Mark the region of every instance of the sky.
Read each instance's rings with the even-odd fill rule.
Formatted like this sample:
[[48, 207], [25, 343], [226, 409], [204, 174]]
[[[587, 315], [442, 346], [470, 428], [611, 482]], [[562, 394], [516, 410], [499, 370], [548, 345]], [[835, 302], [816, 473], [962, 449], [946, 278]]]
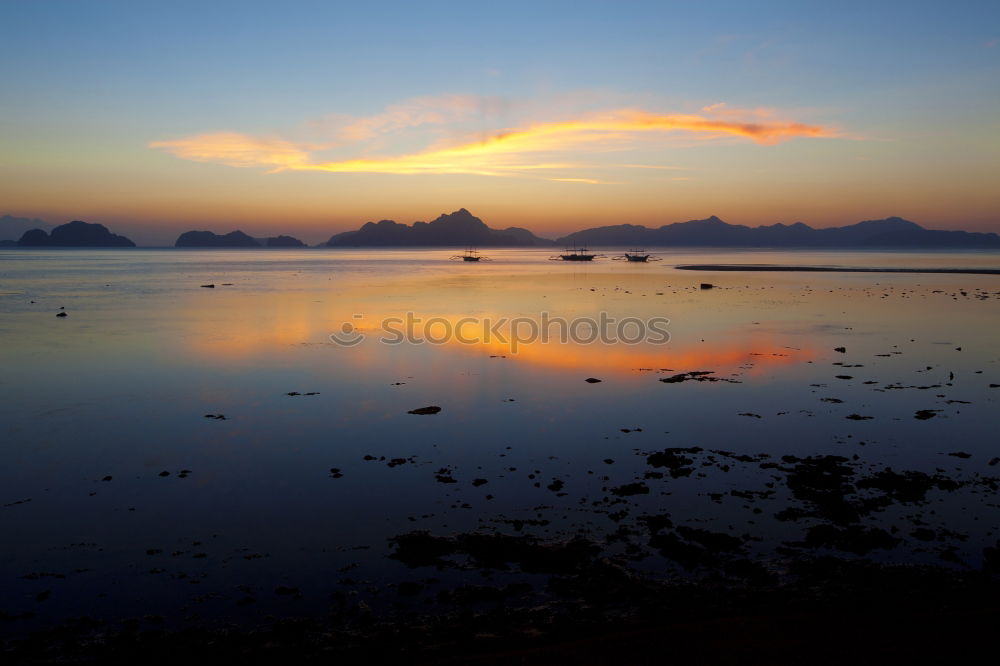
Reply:
[[987, 2], [543, 2], [162, 2], [0, 0], [0, 214], [43, 219], [55, 225], [74, 219], [102, 223], [142, 245], [169, 245], [183, 230], [244, 231], [256, 236], [290, 234], [314, 243], [370, 220], [424, 221], [464, 207], [493, 227], [521, 226], [552, 237], [590, 226], [625, 223], [653, 226], [716, 215], [729, 222], [750, 225], [801, 221], [820, 228], [897, 215], [931, 228], [1000, 232], [1000, 2]]

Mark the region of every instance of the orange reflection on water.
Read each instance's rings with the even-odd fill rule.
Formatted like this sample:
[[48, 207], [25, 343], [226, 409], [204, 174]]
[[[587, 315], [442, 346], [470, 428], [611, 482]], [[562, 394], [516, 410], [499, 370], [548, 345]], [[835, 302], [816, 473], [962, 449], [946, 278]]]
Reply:
[[[584, 369], [609, 373], [632, 373], [638, 370], [668, 370], [680, 372], [709, 369], [742, 367], [747, 375], [760, 370], [759, 366], [787, 365], [816, 359], [817, 353], [811, 348], [790, 349], [770, 334], [751, 330], [742, 331], [724, 341], [695, 343], [684, 345], [669, 341], [657, 344], [646, 342], [632, 344], [595, 342], [590, 344], [552, 339], [548, 341], [491, 337], [488, 341], [481, 335], [482, 329], [464, 327], [464, 340], [442, 334], [450, 328], [441, 322], [448, 322], [452, 332], [465, 317], [452, 315], [438, 317], [428, 329], [417, 323], [409, 333], [413, 340], [431, 340], [434, 346], [452, 352], [481, 356], [502, 356], [553, 369]], [[399, 338], [394, 334], [381, 336], [382, 340]], [[491, 316], [490, 321], [496, 321], [499, 316]]]
[[[550, 326], [548, 340], [531, 335], [533, 327], [489, 327], [507, 316], [499, 313], [445, 314], [408, 320], [402, 312], [367, 313], [355, 331], [344, 332], [344, 322], [354, 322], [346, 309], [335, 313], [321, 303], [279, 294], [273, 297], [233, 293], [222, 311], [188, 312], [189, 334], [184, 337], [186, 352], [200, 360], [217, 363], [244, 363], [255, 358], [275, 357], [291, 346], [322, 345], [337, 351], [337, 363], [370, 370], [389, 362], [389, 349], [414, 344], [422, 348], [471, 357], [503, 356], [536, 366], [554, 369], [582, 369], [589, 373], [626, 374], [639, 370], [676, 371], [741, 369], [745, 375], [760, 371], [762, 367], [784, 366], [817, 358], [816, 350], [802, 347], [801, 337], [796, 339], [799, 347], [791, 351], [778, 336], [756, 329], [732, 330], [720, 340], [692, 343], [662, 342], [663, 336], [647, 330], [647, 335], [660, 343], [582, 342], [562, 339], [560, 326]], [[339, 345], [335, 338], [349, 341], [361, 333], [366, 337], [356, 345]], [[587, 339], [590, 326], [577, 329]], [[633, 328], [629, 333], [636, 338], [638, 330]], [[398, 352], [391, 355], [399, 363]]]
[[333, 329], [329, 313], [315, 304], [294, 299], [252, 297], [231, 295], [225, 310], [212, 312], [201, 311], [201, 307], [188, 314], [188, 334], [184, 339], [185, 351], [198, 358], [209, 361], [235, 362], [274, 354], [284, 347], [320, 341], [328, 342], [327, 337]]

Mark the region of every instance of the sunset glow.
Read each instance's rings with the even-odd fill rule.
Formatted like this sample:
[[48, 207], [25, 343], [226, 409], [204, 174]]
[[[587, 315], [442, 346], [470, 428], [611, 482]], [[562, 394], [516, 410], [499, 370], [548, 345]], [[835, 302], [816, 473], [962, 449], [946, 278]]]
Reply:
[[[150, 147], [163, 149], [181, 158], [202, 162], [215, 162], [235, 167], [272, 167], [271, 172], [286, 170], [312, 170], [338, 173], [445, 174], [472, 174], [488, 176], [519, 174], [536, 170], [567, 170], [587, 165], [573, 162], [536, 162], [529, 156], [544, 153], [572, 156], [577, 159], [593, 152], [628, 149], [638, 134], [684, 132], [699, 134], [703, 140], [716, 140], [734, 136], [751, 140], [761, 145], [772, 145], [791, 138], [836, 136], [832, 129], [796, 122], [765, 119], [740, 121], [695, 115], [658, 114], [639, 110], [624, 109], [600, 114], [582, 119], [532, 125], [525, 128], [500, 131], [487, 138], [450, 147], [432, 148], [419, 153], [394, 157], [358, 159], [319, 163], [308, 158], [308, 152], [282, 140], [257, 138], [234, 133], [207, 134], [178, 139], [151, 142]], [[396, 120], [401, 127], [423, 124], [421, 120]], [[351, 130], [354, 137], [367, 138], [367, 134]], [[429, 116], [424, 122], [439, 122], [439, 116]], [[576, 182], [600, 182], [589, 179], [572, 179]]]
[[739, 2], [704, 8], [643, 3], [629, 11], [607, 5], [511, 5], [501, 12], [479, 6], [416, 6], [284, 8], [262, 3], [201, 8], [196, 22], [177, 10], [156, 10], [111, 0], [89, 8], [80, 3], [5, 4], [0, 15], [8, 30], [12, 65], [2, 74], [5, 105], [0, 141], [0, 214], [58, 224], [75, 219], [102, 223], [144, 245], [170, 245], [185, 230], [242, 231], [257, 237], [288, 233], [313, 245], [371, 220], [389, 219], [408, 224], [465, 207], [493, 228], [522, 227], [549, 239], [588, 227], [630, 223], [652, 227], [715, 215], [729, 223], [753, 226], [801, 221], [819, 229], [898, 215], [932, 229], [998, 230], [996, 119], [1000, 62], [994, 9], [982, 4], [957, 13], [941, 7], [892, 3], [827, 11], [792, 4], [779, 11], [755, 11]]

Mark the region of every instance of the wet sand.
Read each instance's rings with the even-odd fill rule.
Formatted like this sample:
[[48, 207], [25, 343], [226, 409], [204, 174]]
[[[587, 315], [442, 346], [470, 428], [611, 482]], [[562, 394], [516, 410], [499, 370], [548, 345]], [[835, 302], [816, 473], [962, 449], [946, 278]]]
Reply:
[[923, 274], [955, 274], [978, 275], [1000, 275], [1000, 269], [952, 268], [916, 268], [894, 267], [850, 267], [771, 265], [726, 264], [699, 264], [697, 265], [678, 265], [673, 267], [679, 270], [706, 271], [772, 272], [815, 272], [838, 273], [900, 273]]

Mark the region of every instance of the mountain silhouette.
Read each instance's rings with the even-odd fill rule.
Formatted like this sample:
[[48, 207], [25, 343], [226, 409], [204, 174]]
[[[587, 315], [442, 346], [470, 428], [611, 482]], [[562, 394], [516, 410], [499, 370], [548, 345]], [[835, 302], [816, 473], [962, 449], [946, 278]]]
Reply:
[[111, 233], [106, 227], [100, 224], [81, 221], [73, 221], [56, 227], [49, 233], [41, 229], [32, 229], [25, 232], [18, 242], [18, 247], [135, 247], [135, 243], [125, 237]]
[[237, 230], [221, 236], [210, 231], [189, 231], [181, 234], [175, 242], [175, 247], [213, 247], [217, 248], [226, 247], [243, 247], [258, 248], [262, 246], [257, 240], [241, 231]]
[[263, 240], [262, 244], [266, 247], [283, 247], [288, 248], [303, 247], [307, 247], [307, 245], [297, 238], [285, 235], [281, 235], [274, 237], [269, 237]]
[[833, 228], [815, 229], [801, 222], [754, 227], [728, 224], [714, 215], [706, 219], [685, 221], [654, 228], [629, 224], [598, 227], [579, 231], [560, 238], [556, 242], [563, 245], [606, 246], [701, 246], [724, 247], [829, 247], [833, 248], [944, 247], [1000, 247], [1000, 236], [994, 233], [928, 230], [913, 222], [897, 217], [863, 221], [852, 225]]
[[40, 219], [34, 218], [25, 218], [8, 215], [4, 215], [0, 217], [0, 242], [7, 240], [16, 242], [25, 232], [34, 229], [40, 229], [48, 232], [53, 226]]
[[412, 226], [388, 220], [365, 223], [359, 230], [340, 233], [332, 236], [326, 244], [330, 247], [398, 246], [465, 246], [486, 247], [509, 246], [548, 246], [554, 244], [551, 240], [538, 237], [526, 229], [515, 227], [499, 230], [490, 228], [466, 209], [462, 208], [450, 214], [443, 214], [431, 222], [414, 222]]

